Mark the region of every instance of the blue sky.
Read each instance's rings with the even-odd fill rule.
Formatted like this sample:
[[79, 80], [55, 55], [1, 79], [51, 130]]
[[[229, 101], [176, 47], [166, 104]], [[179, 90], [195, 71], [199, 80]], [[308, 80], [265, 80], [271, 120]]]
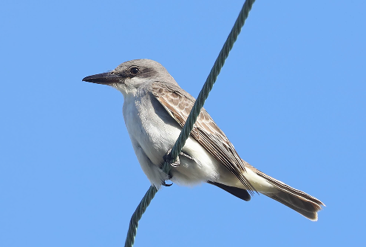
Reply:
[[[0, 246], [123, 246], [130, 217], [150, 184], [137, 162], [122, 117], [123, 95], [110, 87], [82, 82], [82, 77], [111, 70], [124, 61], [139, 58], [149, 58], [162, 63], [185, 90], [197, 96], [242, 6], [242, 1], [15, 1], [3, 0], [0, 4], [0, 61], [2, 88], [0, 92]], [[366, 114], [366, 34], [365, 1], [257, 1], [205, 105], [208, 111], [235, 146], [242, 158], [266, 173], [322, 200], [328, 206], [319, 213], [319, 221], [314, 223], [286, 207], [264, 196], [254, 196], [250, 202], [245, 202], [207, 184], [191, 188], [174, 185], [159, 192], [140, 221], [135, 246], [302, 246], [365, 246], [365, 216]]]

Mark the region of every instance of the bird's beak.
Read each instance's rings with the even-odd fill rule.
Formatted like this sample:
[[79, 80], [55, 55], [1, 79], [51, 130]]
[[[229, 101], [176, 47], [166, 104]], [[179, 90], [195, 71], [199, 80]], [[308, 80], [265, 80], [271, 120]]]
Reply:
[[110, 85], [111, 84], [120, 82], [121, 78], [121, 76], [115, 74], [110, 72], [105, 73], [97, 74], [85, 77], [82, 81], [90, 82], [100, 84]]

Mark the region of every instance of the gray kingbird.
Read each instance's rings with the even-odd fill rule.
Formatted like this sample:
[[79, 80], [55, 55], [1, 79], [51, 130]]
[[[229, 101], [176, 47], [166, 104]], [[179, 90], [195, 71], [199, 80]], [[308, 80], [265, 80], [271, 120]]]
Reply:
[[324, 204], [319, 200], [302, 191], [293, 188], [286, 184], [267, 175], [240, 158], [233, 145], [207, 112], [203, 108], [179, 156], [179, 161], [173, 164], [169, 175], [161, 171], [164, 160], [176, 141], [196, 99], [182, 89], [164, 67], [158, 62], [147, 59], [138, 59], [125, 62], [121, 64], [111, 72], [103, 73], [85, 77], [83, 81], [109, 85], [120, 91], [124, 95], [123, 116], [135, 153], [142, 168], [152, 185], [159, 189], [167, 180], [184, 185], [193, 185], [205, 182], [216, 186], [248, 202], [254, 192], [259, 192], [291, 208], [311, 220], [317, 221], [317, 213]]

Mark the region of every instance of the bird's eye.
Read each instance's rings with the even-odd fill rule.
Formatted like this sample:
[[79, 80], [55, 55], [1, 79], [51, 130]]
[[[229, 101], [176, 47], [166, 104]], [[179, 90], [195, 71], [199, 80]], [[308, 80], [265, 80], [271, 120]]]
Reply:
[[130, 70], [131, 73], [133, 74], [137, 74], [139, 72], [139, 68], [135, 67], [132, 67]]

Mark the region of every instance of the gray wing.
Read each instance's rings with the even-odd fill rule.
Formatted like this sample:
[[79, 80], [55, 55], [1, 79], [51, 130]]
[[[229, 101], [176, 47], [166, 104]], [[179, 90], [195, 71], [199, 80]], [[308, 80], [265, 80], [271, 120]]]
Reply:
[[[248, 190], [252, 191], [256, 191], [244, 175], [245, 169], [245, 164], [239, 156], [231, 143], [226, 136], [216, 124], [203, 107], [192, 130], [190, 135], [212, 155], [218, 160], [231, 172], [235, 175]], [[183, 127], [196, 100], [192, 96], [176, 85], [168, 83], [155, 82], [151, 84], [151, 93], [162, 105], [166, 110], [177, 122], [182, 127]]]

